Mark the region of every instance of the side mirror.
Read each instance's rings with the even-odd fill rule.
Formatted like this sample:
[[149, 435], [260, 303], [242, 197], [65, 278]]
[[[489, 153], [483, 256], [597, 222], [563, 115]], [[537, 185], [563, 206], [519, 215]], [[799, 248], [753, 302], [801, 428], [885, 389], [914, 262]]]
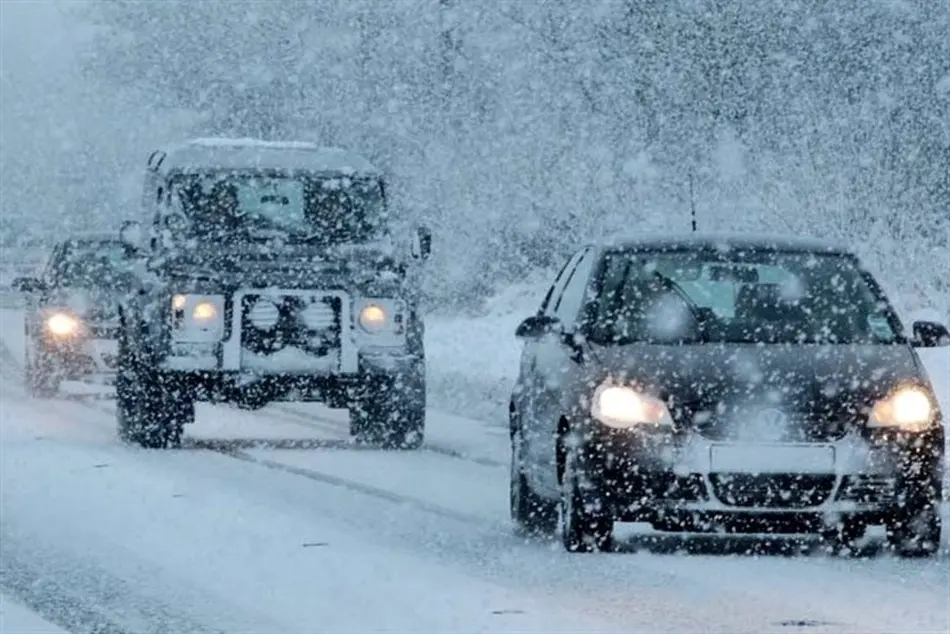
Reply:
[[913, 344], [917, 347], [921, 347], [930, 348], [935, 347], [950, 346], [950, 330], [944, 325], [938, 322], [928, 321], [915, 321], [912, 326], [914, 339]]
[[535, 339], [550, 333], [558, 332], [561, 326], [560, 322], [556, 317], [545, 315], [534, 315], [521, 322], [517, 328], [515, 334], [516, 338], [523, 339]]
[[40, 279], [31, 277], [17, 277], [12, 280], [11, 287], [14, 291], [25, 293], [32, 293], [41, 291], [45, 289], [45, 285]]
[[119, 237], [122, 244], [128, 249], [134, 252], [140, 250], [144, 244], [145, 236], [141, 223], [133, 220], [127, 220], [122, 223], [119, 233]]
[[411, 247], [412, 256], [416, 259], [427, 260], [431, 254], [431, 248], [432, 236], [431, 231], [427, 228], [421, 226], [417, 228]]

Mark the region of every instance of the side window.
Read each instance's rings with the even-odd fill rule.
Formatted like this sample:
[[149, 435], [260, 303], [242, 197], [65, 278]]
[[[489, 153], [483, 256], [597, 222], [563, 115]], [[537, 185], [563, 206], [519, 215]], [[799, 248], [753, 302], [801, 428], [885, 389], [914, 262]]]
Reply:
[[543, 301], [539, 310], [539, 314], [553, 314], [550, 309], [552, 300], [557, 301], [569, 277], [577, 262], [586, 249], [573, 254], [559, 272], [552, 285], [549, 289]]
[[554, 308], [554, 315], [569, 329], [576, 325], [578, 316], [587, 296], [591, 274], [597, 260], [596, 253], [591, 249], [587, 249], [580, 261], [569, 277], [566, 285]]
[[42, 275], [43, 280], [47, 285], [54, 286], [60, 276], [61, 270], [63, 267], [62, 259], [64, 248], [62, 245], [57, 245], [51, 252], [44, 268]]

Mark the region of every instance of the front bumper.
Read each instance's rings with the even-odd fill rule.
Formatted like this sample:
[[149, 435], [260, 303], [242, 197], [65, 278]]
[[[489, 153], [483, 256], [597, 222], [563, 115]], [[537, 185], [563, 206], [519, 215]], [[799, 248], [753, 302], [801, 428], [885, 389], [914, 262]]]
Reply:
[[348, 373], [328, 372], [305, 372], [259, 373], [248, 370], [232, 371], [183, 369], [163, 370], [164, 380], [173, 383], [199, 400], [210, 401], [230, 401], [240, 399], [243, 394], [253, 393], [263, 395], [270, 401], [306, 401], [330, 403], [341, 407], [353, 399], [356, 391], [376, 379], [388, 377], [398, 383], [404, 378], [411, 378], [424, 383], [424, 359], [419, 355], [411, 355], [404, 352], [395, 352], [384, 354], [377, 352], [362, 353], [358, 354], [357, 372]]
[[57, 340], [48, 339], [43, 342], [38, 352], [41, 362], [63, 380], [114, 384], [117, 365], [118, 345], [116, 339], [83, 338], [81, 339]]
[[651, 521], [664, 517], [686, 517], [716, 520], [765, 518], [799, 520], [815, 519], [819, 524], [840, 516], [862, 516], [872, 522], [910, 499], [941, 500], [944, 445], [942, 426], [923, 434], [874, 433], [854, 430], [839, 439], [825, 443], [747, 444], [714, 442], [692, 431], [680, 434], [647, 434], [629, 431], [607, 430], [591, 421], [600, 428], [587, 443], [585, 472], [619, 520], [627, 521]]

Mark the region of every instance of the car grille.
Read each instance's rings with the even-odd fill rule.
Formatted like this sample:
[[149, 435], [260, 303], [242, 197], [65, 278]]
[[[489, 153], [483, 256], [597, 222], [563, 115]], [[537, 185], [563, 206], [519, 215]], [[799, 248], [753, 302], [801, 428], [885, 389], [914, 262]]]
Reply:
[[732, 506], [750, 508], [807, 508], [821, 505], [829, 498], [834, 487], [836, 475], [830, 474], [777, 474], [759, 475], [724, 473], [714, 473], [709, 476], [714, 495], [724, 504]]
[[339, 297], [319, 295], [265, 295], [249, 294], [241, 299], [241, 346], [257, 354], [270, 354], [288, 347], [295, 347], [315, 356], [323, 356], [340, 347], [342, 302]]
[[876, 504], [895, 499], [896, 493], [896, 479], [890, 476], [878, 475], [863, 475], [845, 476], [838, 495], [839, 500], [870, 504]]

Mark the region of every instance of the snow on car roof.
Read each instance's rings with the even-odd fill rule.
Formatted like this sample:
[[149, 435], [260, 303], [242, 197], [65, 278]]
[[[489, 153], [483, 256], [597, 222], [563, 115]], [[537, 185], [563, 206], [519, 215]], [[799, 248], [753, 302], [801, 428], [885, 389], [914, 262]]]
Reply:
[[851, 254], [852, 250], [848, 245], [830, 240], [783, 234], [769, 234], [734, 232], [702, 232], [684, 233], [645, 233], [641, 235], [613, 238], [601, 244], [606, 248], [653, 249], [670, 249], [675, 248], [720, 250], [743, 249], [766, 249], [782, 251], [813, 252]]
[[305, 142], [271, 141], [249, 138], [209, 138], [192, 139], [176, 146], [159, 150], [149, 158], [149, 166], [166, 174], [174, 171], [189, 172], [211, 169], [251, 169], [307, 172], [328, 174], [378, 176], [382, 173], [363, 156], [342, 148], [326, 146]]

